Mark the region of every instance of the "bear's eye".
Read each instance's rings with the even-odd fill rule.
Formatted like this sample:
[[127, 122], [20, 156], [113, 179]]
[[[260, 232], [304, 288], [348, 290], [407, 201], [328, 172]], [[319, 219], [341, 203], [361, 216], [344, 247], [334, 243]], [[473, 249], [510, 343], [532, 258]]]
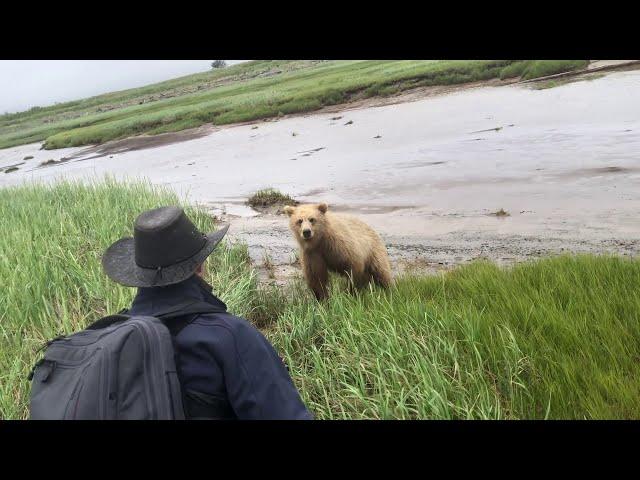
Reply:
[[298, 225], [301, 225], [303, 221], [301, 220], [303, 219], [299, 219], [297, 222]]

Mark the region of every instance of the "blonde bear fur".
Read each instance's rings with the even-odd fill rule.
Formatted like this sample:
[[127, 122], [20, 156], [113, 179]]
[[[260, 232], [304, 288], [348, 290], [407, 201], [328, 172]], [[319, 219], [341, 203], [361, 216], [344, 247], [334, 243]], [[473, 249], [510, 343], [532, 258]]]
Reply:
[[385, 246], [378, 234], [369, 226], [355, 217], [330, 212], [326, 203], [301, 205], [296, 207], [287, 206], [283, 211], [289, 216], [291, 229], [300, 247], [300, 258], [306, 282], [319, 301], [328, 297], [328, 272], [330, 271], [351, 277], [351, 287], [362, 288], [372, 281], [381, 286], [386, 287], [390, 286], [392, 280], [390, 263]]

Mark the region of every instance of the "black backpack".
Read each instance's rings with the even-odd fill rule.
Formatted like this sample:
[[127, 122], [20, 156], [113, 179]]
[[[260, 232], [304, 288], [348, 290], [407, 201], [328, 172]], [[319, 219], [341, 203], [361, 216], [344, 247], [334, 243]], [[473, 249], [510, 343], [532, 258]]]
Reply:
[[83, 331], [46, 342], [44, 356], [33, 368], [29, 377], [32, 382], [30, 405], [30, 418], [54, 420], [72, 419], [98, 420], [102, 419], [177, 420], [193, 417], [185, 414], [186, 400], [177, 371], [173, 338], [199, 314], [222, 312], [219, 308], [199, 300], [187, 300], [154, 317], [126, 315], [126, 311], [100, 319]]

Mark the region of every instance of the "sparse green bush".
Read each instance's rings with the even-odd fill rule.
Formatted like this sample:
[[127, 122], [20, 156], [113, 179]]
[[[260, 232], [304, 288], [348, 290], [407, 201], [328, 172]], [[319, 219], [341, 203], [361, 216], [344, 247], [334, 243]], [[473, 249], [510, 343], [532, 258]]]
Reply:
[[272, 188], [266, 188], [254, 193], [247, 201], [248, 205], [255, 207], [266, 207], [276, 205], [296, 205], [298, 202], [288, 195], [284, 194], [277, 190]]

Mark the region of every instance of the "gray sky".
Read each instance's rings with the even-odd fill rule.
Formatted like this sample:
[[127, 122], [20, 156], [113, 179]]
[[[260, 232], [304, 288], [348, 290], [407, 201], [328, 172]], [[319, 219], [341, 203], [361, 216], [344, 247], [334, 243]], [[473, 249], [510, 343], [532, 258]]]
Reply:
[[[80, 99], [104, 93], [136, 87], [210, 69], [211, 60], [28, 60], [0, 60], [0, 113], [22, 111], [35, 106], [45, 106], [60, 102]], [[227, 60], [228, 64], [239, 63], [243, 60]]]

